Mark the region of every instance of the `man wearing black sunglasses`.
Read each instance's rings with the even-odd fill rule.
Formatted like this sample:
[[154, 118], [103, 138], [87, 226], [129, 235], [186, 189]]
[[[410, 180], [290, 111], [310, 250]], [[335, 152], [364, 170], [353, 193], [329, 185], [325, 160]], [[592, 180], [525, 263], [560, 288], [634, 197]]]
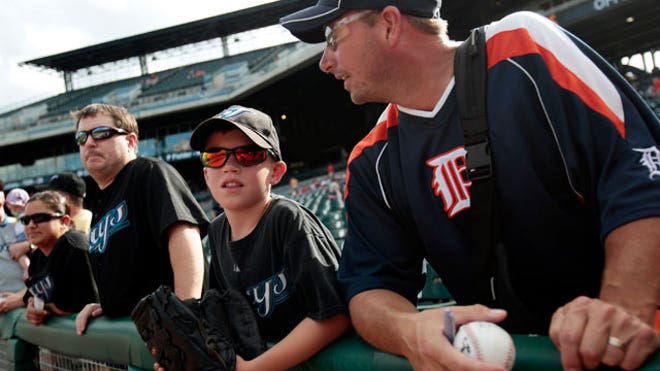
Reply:
[[91, 204], [93, 214], [89, 237], [90, 241], [89, 252], [98, 286], [100, 303], [90, 303], [77, 315], [76, 324], [78, 333], [83, 334], [89, 318], [104, 314], [111, 317], [128, 316], [138, 301], [161, 285], [173, 287], [176, 294], [183, 299], [201, 296], [204, 266], [201, 238], [206, 232], [208, 219], [182, 178], [172, 166], [160, 160], [138, 156], [138, 125], [136, 120], [125, 108], [104, 104], [91, 104], [72, 114], [76, 122], [75, 142], [79, 147], [82, 164], [97, 184], [100, 190]]

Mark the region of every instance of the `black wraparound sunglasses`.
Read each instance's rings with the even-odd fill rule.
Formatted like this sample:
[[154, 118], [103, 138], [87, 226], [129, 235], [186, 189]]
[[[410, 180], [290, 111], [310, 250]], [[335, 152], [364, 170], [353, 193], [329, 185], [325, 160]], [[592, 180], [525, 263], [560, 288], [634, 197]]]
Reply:
[[117, 135], [125, 135], [129, 133], [122, 129], [115, 128], [107, 126], [102, 126], [86, 131], [77, 131], [75, 134], [75, 141], [78, 146], [84, 145], [90, 136], [95, 140], [103, 140], [111, 137]]
[[52, 214], [48, 213], [36, 213], [29, 215], [25, 215], [19, 218], [20, 222], [26, 226], [32, 221], [37, 224], [49, 221], [56, 218], [60, 218], [65, 215], [61, 213], [56, 213]]

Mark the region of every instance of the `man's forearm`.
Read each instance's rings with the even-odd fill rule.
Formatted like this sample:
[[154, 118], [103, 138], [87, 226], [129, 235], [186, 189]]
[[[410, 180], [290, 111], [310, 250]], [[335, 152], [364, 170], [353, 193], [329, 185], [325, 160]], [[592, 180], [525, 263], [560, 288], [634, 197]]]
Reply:
[[624, 225], [611, 232], [605, 240], [605, 267], [601, 286], [600, 299], [623, 307], [650, 325], [653, 325], [656, 308], [660, 301], [660, 275], [656, 272], [660, 264], [660, 217], [656, 217], [638, 220]]
[[401, 355], [406, 355], [406, 350], [414, 346], [406, 341], [406, 335], [414, 326], [411, 317], [418, 312], [415, 306], [403, 297], [389, 290], [376, 289], [359, 293], [350, 300], [349, 307], [352, 323], [362, 338], [374, 346], [384, 351]]
[[193, 225], [180, 223], [170, 228], [169, 243], [170, 261], [174, 275], [174, 290], [176, 295], [182, 299], [193, 298], [200, 298], [202, 291], [204, 271], [203, 250], [198, 227]]

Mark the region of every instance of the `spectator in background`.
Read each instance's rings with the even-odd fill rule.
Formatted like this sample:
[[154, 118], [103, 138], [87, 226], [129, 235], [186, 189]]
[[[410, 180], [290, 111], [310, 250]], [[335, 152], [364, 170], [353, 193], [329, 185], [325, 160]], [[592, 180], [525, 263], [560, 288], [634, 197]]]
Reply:
[[77, 315], [76, 326], [79, 334], [83, 333], [90, 318], [104, 314], [111, 317], [129, 316], [137, 301], [162, 285], [173, 287], [176, 295], [182, 299], [201, 297], [204, 272], [204, 259], [201, 238], [206, 232], [208, 219], [181, 176], [172, 166], [163, 161], [146, 157], [138, 157], [138, 125], [136, 120], [125, 108], [106, 104], [92, 104], [72, 113], [76, 123], [75, 142], [79, 147], [82, 164], [101, 190], [91, 202], [93, 215], [89, 236], [89, 250], [101, 303], [90, 303]]
[[52, 177], [49, 182], [49, 189], [59, 192], [66, 198], [67, 204], [71, 218], [71, 228], [77, 230], [81, 231], [88, 235], [92, 218], [92, 212], [83, 207], [84, 198], [86, 194], [86, 184], [84, 180], [76, 174], [69, 172], [57, 174]]
[[341, 200], [343, 199], [341, 191], [339, 184], [336, 180], [332, 180], [328, 186], [328, 189], [327, 198], [333, 200]]
[[[28, 193], [24, 189], [20, 188], [14, 188], [7, 193], [6, 198], [6, 204], [12, 215], [16, 218], [20, 218], [24, 211], [26, 204], [30, 197]], [[16, 223], [15, 229], [17, 240], [21, 241], [25, 241], [25, 235], [23, 234], [24, 226], [20, 223]]]
[[41, 325], [51, 315], [67, 315], [80, 311], [87, 303], [99, 301], [88, 256], [88, 240], [83, 232], [73, 230], [69, 227], [71, 219], [67, 209], [67, 201], [63, 195], [54, 191], [43, 191], [33, 195], [27, 203], [24, 215], [20, 219], [25, 226], [26, 235], [30, 243], [38, 248], [31, 254], [30, 274], [26, 284], [27, 288], [22, 301], [27, 305], [26, 316], [27, 320], [34, 325]]
[[652, 81], [651, 94], [652, 97], [655, 98], [659, 98], [660, 96], [660, 77], [654, 77]]
[[[660, 124], [638, 94], [601, 56], [547, 19], [532, 12], [518, 12], [485, 26], [488, 136], [483, 138], [492, 160], [492, 188], [482, 200], [476, 196], [475, 175], [466, 169], [466, 159], [476, 152], [466, 142], [458, 110], [454, 59], [459, 43], [449, 39], [438, 0], [321, 0], [315, 5], [282, 18], [281, 23], [304, 42], [327, 42], [320, 64], [321, 70], [341, 80], [354, 103], [380, 102], [389, 103], [372, 131], [352, 150], [348, 165], [346, 200], [348, 227], [338, 277], [347, 294], [352, 322], [362, 337], [378, 348], [406, 356], [415, 369], [502, 369], [469, 358], [452, 347], [443, 334], [443, 309], [417, 310], [415, 304], [424, 280], [421, 268], [426, 257], [460, 306], [451, 308], [459, 325], [474, 320], [498, 322], [513, 332], [548, 334], [559, 349], [564, 369], [593, 369], [602, 364], [630, 369], [639, 367], [660, 345], [660, 335], [653, 332], [653, 317], [660, 300], [660, 182], [658, 158], [660, 151]], [[476, 202], [491, 202], [498, 207], [477, 233], [470, 227], [478, 209]], [[486, 256], [478, 243], [492, 219], [500, 220], [492, 246], [496, 253]], [[484, 266], [497, 264], [497, 272]]]
[[[28, 276], [29, 257], [28, 254], [31, 250], [30, 244], [26, 241], [26, 237], [24, 233], [24, 227], [22, 223], [16, 222], [14, 225], [16, 239], [9, 247], [9, 251], [12, 256], [12, 258], [18, 262], [23, 272], [22, 279], [26, 280]], [[14, 218], [19, 218], [23, 213], [30, 196], [23, 188], [14, 188], [6, 195], [6, 204]]]
[[291, 177], [289, 180], [289, 186], [288, 195], [294, 197], [298, 195], [299, 193], [298, 187], [299, 185], [299, 180], [295, 177]]
[[335, 167], [333, 163], [329, 163], [327, 166], [327, 173], [328, 177], [333, 178], [334, 176], [335, 171]]
[[4, 205], [5, 203], [4, 182], [0, 181], [0, 314], [14, 309], [23, 306], [22, 297], [22, 292], [25, 288], [22, 276], [22, 270], [17, 261], [13, 259], [9, 251], [9, 246], [16, 241], [16, 236], [14, 226], [16, 219], [6, 214]]

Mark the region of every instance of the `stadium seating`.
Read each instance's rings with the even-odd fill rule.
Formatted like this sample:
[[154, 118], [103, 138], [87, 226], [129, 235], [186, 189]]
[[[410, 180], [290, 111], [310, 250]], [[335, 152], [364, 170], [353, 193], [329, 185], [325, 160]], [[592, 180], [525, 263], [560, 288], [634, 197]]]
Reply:
[[[296, 42], [292, 42], [182, 67], [175, 68], [146, 75], [74, 90], [7, 112], [0, 114], [0, 129], [5, 133], [0, 141], [6, 144], [24, 140], [67, 134], [73, 130], [70, 112], [81, 108], [90, 103], [102, 102], [126, 106], [133, 113], [144, 118], [154, 114], [162, 114], [163, 109], [173, 109], [182, 105], [199, 105], [211, 100], [218, 102], [230, 99], [232, 95], [256, 85], [280, 69], [285, 69], [303, 56], [317, 53], [317, 46]], [[0, 167], [0, 175], [5, 182], [17, 186], [26, 186], [25, 182], [33, 184], [41, 179], [47, 179], [57, 172], [29, 165], [19, 166], [9, 164]], [[149, 155], [167, 160], [168, 148], [161, 146], [150, 146]], [[75, 168], [66, 167], [65, 171], [85, 171], [79, 163]], [[165, 138], [154, 138], [158, 143]]]
[[346, 221], [342, 189], [343, 189], [345, 180], [345, 172], [334, 173], [332, 178], [327, 175], [317, 176], [300, 182], [295, 190], [291, 190], [288, 186], [281, 186], [273, 190], [273, 192], [290, 198], [300, 203], [310, 209], [330, 231], [337, 242], [342, 247], [346, 232]]

